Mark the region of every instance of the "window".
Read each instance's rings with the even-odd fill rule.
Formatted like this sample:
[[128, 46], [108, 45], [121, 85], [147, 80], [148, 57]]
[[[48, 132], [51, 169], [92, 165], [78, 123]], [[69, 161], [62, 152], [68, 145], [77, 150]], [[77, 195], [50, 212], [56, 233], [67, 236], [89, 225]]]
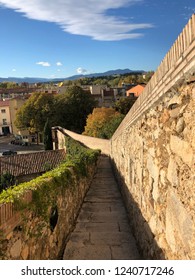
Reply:
[[3, 119], [3, 125], [7, 125], [7, 119]]
[[1, 109], [1, 113], [6, 113], [6, 110], [5, 109]]

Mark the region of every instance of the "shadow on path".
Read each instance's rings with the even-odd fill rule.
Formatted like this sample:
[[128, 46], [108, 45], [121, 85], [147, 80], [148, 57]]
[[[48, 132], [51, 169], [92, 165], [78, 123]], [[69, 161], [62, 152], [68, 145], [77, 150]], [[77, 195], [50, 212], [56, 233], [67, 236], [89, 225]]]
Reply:
[[122, 198], [120, 193], [114, 176], [109, 158], [102, 155], [99, 160], [97, 171], [94, 177], [88, 192], [84, 200], [82, 207], [78, 216], [74, 230], [70, 235], [65, 248], [63, 259], [68, 260], [127, 260], [140, 259], [140, 255], [137, 249], [135, 241], [130, 228], [129, 222]]

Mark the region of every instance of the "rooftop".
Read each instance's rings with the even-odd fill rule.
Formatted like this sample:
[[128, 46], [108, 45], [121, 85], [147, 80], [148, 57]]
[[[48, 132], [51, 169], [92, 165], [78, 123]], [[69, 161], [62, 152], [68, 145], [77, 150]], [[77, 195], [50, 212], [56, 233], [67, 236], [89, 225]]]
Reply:
[[46, 172], [49, 166], [49, 168], [54, 168], [58, 166], [65, 158], [65, 152], [64, 148], [59, 150], [53, 150], [24, 154], [20, 154], [9, 156], [0, 157], [0, 174], [2, 174], [6, 172], [8, 172], [17, 177], [17, 176], [33, 174]]

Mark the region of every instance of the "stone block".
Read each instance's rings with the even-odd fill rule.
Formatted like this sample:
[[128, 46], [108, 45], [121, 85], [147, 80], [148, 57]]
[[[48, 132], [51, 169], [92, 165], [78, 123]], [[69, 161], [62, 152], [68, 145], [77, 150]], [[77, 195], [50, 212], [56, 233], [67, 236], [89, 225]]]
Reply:
[[[166, 239], [172, 251], [176, 254], [180, 246], [182, 248], [183, 254], [185, 256], [185, 252], [189, 252], [190, 250], [190, 245], [192, 240], [195, 233], [193, 229], [193, 223], [189, 215], [181, 202], [178, 197], [176, 193], [171, 190], [168, 191], [167, 198], [166, 220]], [[180, 245], [178, 248], [178, 243]]]
[[22, 249], [21, 256], [23, 260], [27, 260], [28, 259], [29, 251], [29, 246], [25, 245], [26, 246]]
[[180, 118], [179, 118], [178, 122], [177, 120], [176, 129], [177, 133], [181, 133], [184, 129], [184, 118], [182, 117]]
[[161, 113], [160, 122], [162, 122], [164, 124], [165, 123], [169, 120], [170, 116], [170, 114], [168, 110], [166, 109], [165, 108], [162, 114]]
[[157, 234], [157, 223], [156, 216], [154, 215], [150, 218], [149, 223], [149, 225], [151, 229], [151, 230], [155, 236], [156, 232]]
[[168, 167], [167, 178], [170, 182], [173, 185], [171, 186], [177, 187], [179, 183], [178, 174], [178, 167], [176, 162], [173, 157], [171, 157], [169, 163]]
[[18, 239], [12, 246], [10, 250], [10, 254], [12, 259], [18, 259], [20, 256], [21, 251], [22, 247], [22, 243], [20, 239]]
[[193, 151], [189, 143], [183, 140], [182, 140], [178, 137], [174, 135], [171, 135], [170, 140], [170, 147], [172, 152], [180, 157], [183, 161], [185, 163], [189, 166], [191, 167], [193, 160]]

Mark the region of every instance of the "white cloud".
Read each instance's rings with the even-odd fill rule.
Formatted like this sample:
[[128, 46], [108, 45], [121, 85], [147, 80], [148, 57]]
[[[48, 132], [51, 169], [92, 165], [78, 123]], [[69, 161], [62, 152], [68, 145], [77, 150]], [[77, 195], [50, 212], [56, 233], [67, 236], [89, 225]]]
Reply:
[[12, 72], [16, 72], [16, 69], [12, 69]]
[[[106, 41], [136, 38], [143, 34], [133, 31], [152, 27], [152, 25], [147, 23], [131, 23], [124, 19], [117, 16], [112, 16], [107, 14], [107, 10], [122, 8], [134, 4], [144, 0], [78, 0], [38, 0], [29, 1], [23, 0], [0, 0], [0, 4], [19, 12], [23, 13], [27, 18], [53, 22], [61, 26], [64, 31], [72, 34], [89, 36], [96, 40], [101, 40]], [[130, 19], [131, 15], [129, 15]]]
[[57, 62], [56, 65], [58, 66], [62, 66], [62, 63], [61, 62]]
[[38, 62], [35, 64], [40, 65], [46, 67], [50, 67], [51, 66], [49, 62]]
[[78, 69], [76, 70], [78, 74], [86, 74], [88, 71], [87, 70], [82, 68], [83, 67], [78, 67], [80, 68], [76, 68]]

